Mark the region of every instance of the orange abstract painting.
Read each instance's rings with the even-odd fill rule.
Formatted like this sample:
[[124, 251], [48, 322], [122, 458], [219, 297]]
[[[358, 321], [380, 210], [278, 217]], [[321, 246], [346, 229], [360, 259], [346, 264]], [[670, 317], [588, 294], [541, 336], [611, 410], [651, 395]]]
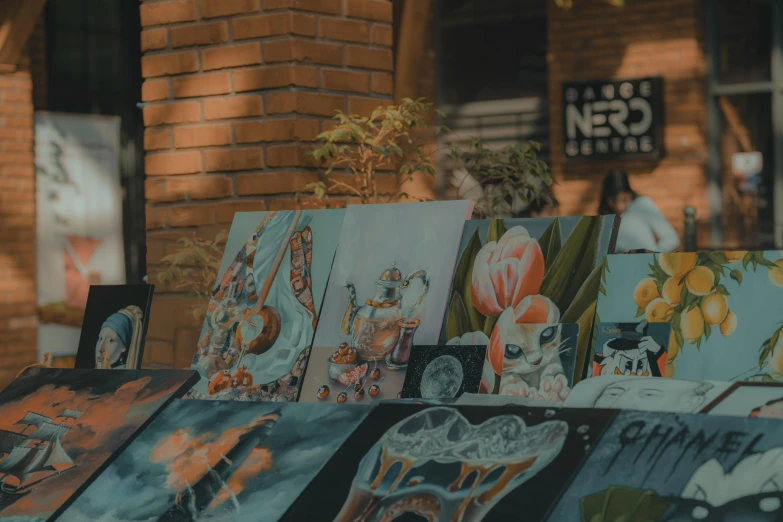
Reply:
[[181, 396], [195, 380], [195, 373], [190, 371], [72, 370], [48, 368], [30, 368], [0, 394], [0, 512], [0, 519], [41, 521], [55, 518], [96, 475], [142, 426], [175, 396]]

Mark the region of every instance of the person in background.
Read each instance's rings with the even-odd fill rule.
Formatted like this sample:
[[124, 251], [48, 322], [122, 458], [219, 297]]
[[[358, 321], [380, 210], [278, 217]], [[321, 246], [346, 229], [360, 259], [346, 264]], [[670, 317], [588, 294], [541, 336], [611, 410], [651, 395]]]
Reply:
[[599, 211], [601, 215], [615, 214], [622, 217], [615, 248], [616, 252], [646, 251], [657, 252], [671, 252], [678, 248], [680, 244], [679, 236], [671, 225], [661, 213], [657, 206], [650, 198], [638, 195], [631, 187], [626, 172], [614, 170], [607, 173], [603, 180]]

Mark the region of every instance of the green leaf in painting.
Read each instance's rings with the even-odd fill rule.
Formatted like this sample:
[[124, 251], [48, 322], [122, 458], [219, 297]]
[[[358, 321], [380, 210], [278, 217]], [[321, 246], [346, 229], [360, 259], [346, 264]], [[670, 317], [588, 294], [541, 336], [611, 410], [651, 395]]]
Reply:
[[637, 312], [635, 316], [635, 318], [641, 317], [641, 316], [645, 315], [646, 310], [644, 309], [646, 308], [638, 307], [637, 308]]
[[729, 296], [729, 293], [725, 286], [721, 284], [717, 284], [714, 289], [719, 293], [725, 296]]
[[730, 273], [730, 277], [736, 281], [740, 284], [742, 283], [743, 279], [742, 273], [738, 270], [737, 269], [733, 269]]
[[451, 302], [449, 308], [446, 327], [446, 332], [447, 340], [450, 340], [456, 337], [461, 337], [464, 333], [468, 333], [468, 320], [464, 305], [461, 298], [457, 292], [453, 292]]
[[590, 217], [590, 232], [579, 256], [579, 261], [575, 268], [566, 292], [558, 303], [559, 309], [561, 310], [569, 305], [593, 271], [598, 260], [598, 250], [600, 245], [602, 230], [602, 219], [599, 217]]
[[[569, 301], [565, 299], [566, 295], [571, 292], [572, 282], [576, 287], [570, 297], [574, 296], [593, 267], [596, 258], [590, 260], [584, 258], [588, 253], [586, 247], [591, 238], [594, 224], [600, 228], [601, 217], [582, 217], [565, 241], [561, 250], [553, 262], [552, 266], [546, 272], [539, 293], [553, 301], [562, 310]], [[574, 276], [576, 271], [582, 267], [586, 267], [586, 272], [579, 282]], [[598, 255], [593, 251], [593, 256]]]
[[709, 338], [711, 334], [711, 326], [705, 322], [704, 327], [705, 339], [709, 339]]
[[542, 235], [539, 241], [546, 264], [546, 271], [550, 268], [554, 260], [559, 253], [562, 247], [562, 242], [559, 218], [554, 218], [551, 224], [550, 224]]
[[483, 331], [486, 336], [491, 338], [492, 333], [499, 317], [486, 317], [483, 329]]
[[600, 286], [601, 275], [605, 269], [603, 263], [594, 269], [570, 304], [568, 308], [561, 316], [560, 322], [565, 323], [570, 323], [577, 322], [582, 315], [592, 306], [596, 306], [597, 290]]
[[504, 223], [502, 219], [491, 219], [487, 235], [487, 243], [494, 241], [495, 242], [499, 241], [506, 232], [506, 228]]
[[452, 290], [460, 294], [464, 307], [468, 321], [467, 325], [470, 329], [467, 331], [477, 331], [482, 330], [484, 323], [484, 316], [478, 312], [473, 305], [472, 300], [472, 275], [475, 259], [482, 246], [480, 240], [478, 226], [471, 235], [465, 248], [462, 253], [458, 262], [454, 273]]

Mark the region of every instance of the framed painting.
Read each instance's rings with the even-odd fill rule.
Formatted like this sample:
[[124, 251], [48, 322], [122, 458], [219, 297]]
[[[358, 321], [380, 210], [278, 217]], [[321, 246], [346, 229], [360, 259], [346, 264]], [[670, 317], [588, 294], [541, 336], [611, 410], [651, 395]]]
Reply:
[[[596, 300], [602, 283], [601, 272], [604, 255], [613, 251], [619, 220], [614, 216], [594, 216], [592, 217], [474, 220], [465, 224], [450, 292], [450, 300], [440, 336], [441, 344], [489, 345], [487, 357], [495, 371], [483, 380], [483, 386], [491, 392], [497, 392], [502, 380], [504, 353], [507, 345], [524, 346], [531, 335], [529, 324], [577, 323], [580, 327], [575, 357], [576, 383], [580, 380], [588, 352]], [[559, 399], [565, 399], [566, 389]]]
[[229, 520], [237, 522], [277, 521], [326, 462], [371, 410], [370, 406], [356, 406], [286, 403], [252, 403], [233, 401], [178, 400], [169, 405], [122, 453], [58, 520], [62, 522], [86, 522], [106, 519], [115, 522], [145, 522], [151, 520], [170, 522], [189, 520]]
[[[301, 401], [319, 401], [317, 391], [323, 386], [353, 387], [366, 375], [376, 371], [384, 375], [378, 399], [394, 399], [401, 391], [411, 347], [415, 345], [436, 345], [438, 338], [463, 225], [473, 208], [472, 201], [439, 201], [435, 202], [348, 206], [346, 211], [332, 270], [326, 290], [323, 309], [313, 343], [311, 366], [307, 371]], [[326, 382], [322, 381], [324, 366], [337, 377]], [[349, 403], [361, 399], [349, 394], [345, 400]], [[339, 394], [331, 394], [325, 401], [338, 400]]]
[[331, 268], [345, 211], [341, 209], [330, 210], [235, 213], [224, 255], [199, 339], [191, 368], [199, 372], [201, 379], [188, 394], [188, 398], [222, 400], [267, 401], [297, 401], [322, 300]]
[[76, 359], [75, 367], [81, 369], [97, 368], [102, 369], [140, 369], [142, 361], [150, 309], [154, 292], [154, 285], [138, 284], [136, 285], [92, 285], [89, 289]]
[[448, 398], [458, 398], [464, 393], [478, 393], [485, 360], [486, 346], [413, 346], [401, 394], [401, 398], [423, 398], [427, 399]]
[[725, 415], [745, 417], [770, 418], [783, 419], [783, 383], [765, 382], [735, 382], [712, 402], [705, 406], [701, 412], [719, 415]]
[[644, 377], [650, 376], [657, 377], [663, 376], [665, 371], [671, 328], [670, 323], [649, 323], [645, 321], [630, 323], [601, 323], [597, 325], [595, 356], [592, 362], [592, 376], [607, 375], [618, 375]]
[[0, 492], [0, 521], [17, 522], [35, 522], [53, 520], [77, 497], [152, 418], [175, 397], [181, 397], [198, 378], [195, 372], [187, 370], [88, 370], [41, 368], [29, 368], [0, 393], [0, 473], [3, 477]]

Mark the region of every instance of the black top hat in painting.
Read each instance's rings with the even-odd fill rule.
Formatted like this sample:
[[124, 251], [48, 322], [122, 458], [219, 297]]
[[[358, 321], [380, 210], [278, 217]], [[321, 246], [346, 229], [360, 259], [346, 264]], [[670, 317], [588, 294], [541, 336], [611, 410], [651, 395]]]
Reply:
[[646, 320], [639, 323], [617, 323], [617, 328], [619, 331], [614, 339], [609, 340], [605, 345], [614, 350], [622, 351], [636, 349], [643, 337], [648, 336], [648, 324]]

